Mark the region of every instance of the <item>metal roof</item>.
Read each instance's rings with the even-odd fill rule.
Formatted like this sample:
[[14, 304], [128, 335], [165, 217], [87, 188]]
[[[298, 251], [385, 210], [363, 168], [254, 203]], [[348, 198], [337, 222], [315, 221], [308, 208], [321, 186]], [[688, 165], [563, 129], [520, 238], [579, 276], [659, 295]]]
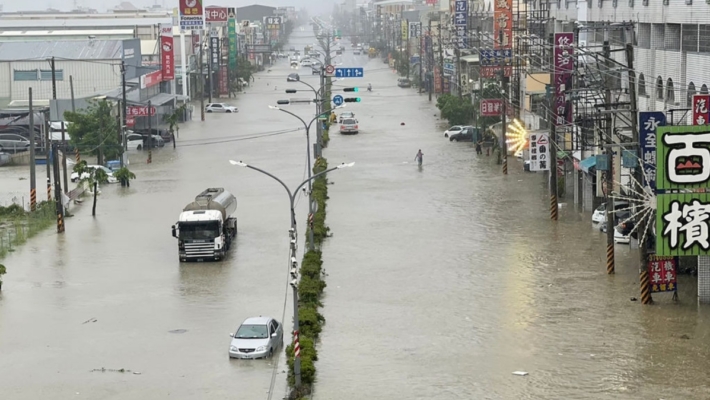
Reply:
[[23, 19], [13, 20], [0, 18], [0, 30], [22, 30], [24, 31], [37, 29], [64, 28], [109, 27], [120, 27], [151, 26], [163, 23], [172, 23], [172, 17], [168, 16], [166, 17], [155, 18], [95, 19]]
[[64, 36], [95, 36], [118, 35], [124, 35], [133, 36], [134, 30], [132, 29], [111, 29], [109, 30], [43, 30], [21, 31], [14, 30], [8, 31], [0, 31], [0, 37], [28, 37], [45, 36], [49, 37]]
[[22, 41], [0, 42], [0, 61], [6, 61], [40, 59], [46, 59], [50, 57], [55, 57], [64, 59], [83, 60], [116, 60], [121, 59], [122, 47], [122, 40], [67, 40], [65, 41]]

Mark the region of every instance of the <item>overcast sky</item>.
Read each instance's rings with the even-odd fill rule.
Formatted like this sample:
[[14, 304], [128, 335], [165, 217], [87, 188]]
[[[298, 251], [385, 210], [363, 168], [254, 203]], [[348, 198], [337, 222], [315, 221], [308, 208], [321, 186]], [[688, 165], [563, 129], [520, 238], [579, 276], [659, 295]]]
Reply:
[[[113, 8], [121, 2], [117, 0], [37, 0], [25, 2], [19, 1], [4, 1], [0, 0], [0, 4], [4, 4], [4, 11], [15, 11], [30, 10], [35, 11], [44, 10], [51, 8], [68, 11], [76, 6], [94, 8], [100, 11], [105, 11]], [[307, 8], [311, 15], [325, 13], [329, 14], [332, 11], [335, 0], [226, 0], [221, 2], [217, 0], [203, 0], [205, 5], [221, 5], [233, 7], [238, 7], [256, 4], [272, 6], [294, 6], [298, 9], [303, 8]], [[177, 0], [132, 0], [131, 3], [138, 7], [147, 7], [155, 4], [171, 8], [178, 5]]]

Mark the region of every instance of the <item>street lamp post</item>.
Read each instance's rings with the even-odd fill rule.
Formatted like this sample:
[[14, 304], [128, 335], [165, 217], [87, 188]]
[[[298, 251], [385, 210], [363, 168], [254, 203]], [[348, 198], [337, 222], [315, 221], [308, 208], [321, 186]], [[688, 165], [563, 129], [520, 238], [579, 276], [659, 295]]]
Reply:
[[[310, 139], [309, 134], [310, 128], [313, 122], [323, 115], [323, 113], [319, 114], [309, 122], [307, 123], [299, 116], [291, 112], [275, 106], [269, 106], [270, 109], [281, 111], [290, 115], [298, 119], [303, 125], [306, 131], [307, 147], [307, 157], [308, 181], [308, 189], [309, 211], [309, 219], [314, 213], [313, 202], [311, 194], [312, 192], [312, 173], [310, 149]], [[312, 227], [309, 230], [309, 236], [308, 240], [309, 244], [309, 250], [314, 251], [314, 233]]]
[[[289, 198], [290, 206], [290, 223], [289, 238], [291, 245], [290, 272], [292, 279], [290, 283], [293, 290], [294, 318], [294, 325], [293, 334], [297, 333], [299, 329], [298, 294], [297, 288], [298, 278], [296, 255], [296, 228], [297, 224], [295, 214], [295, 198], [301, 188], [312, 180], [329, 172], [348, 167], [352, 167], [355, 163], [344, 163], [311, 176], [296, 187], [295, 191], [291, 191], [289, 187], [280, 179], [274, 175], [264, 170], [245, 163], [240, 161], [229, 160], [230, 164], [251, 169], [266, 175], [277, 181], [286, 191]], [[300, 354], [294, 352], [294, 367], [295, 383], [296, 387], [301, 387], [301, 369]]]

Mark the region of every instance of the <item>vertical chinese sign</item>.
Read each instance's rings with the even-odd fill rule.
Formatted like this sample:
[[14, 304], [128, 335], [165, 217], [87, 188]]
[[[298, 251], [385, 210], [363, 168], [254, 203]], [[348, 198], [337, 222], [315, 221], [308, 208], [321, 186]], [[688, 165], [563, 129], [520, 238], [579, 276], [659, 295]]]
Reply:
[[172, 24], [160, 24], [160, 43], [161, 65], [163, 81], [170, 81], [175, 79], [174, 49], [173, 28]]
[[651, 293], [668, 292], [673, 292], [677, 291], [677, 279], [676, 272], [678, 261], [678, 257], [672, 257], [650, 256], [648, 264], [648, 270], [651, 286]]
[[232, 76], [236, 77], [237, 73], [237, 61], [238, 47], [237, 40], [236, 21], [236, 17], [235, 8], [229, 8], [228, 17], [228, 60], [229, 70], [232, 71]]
[[695, 126], [658, 126], [656, 130], [657, 161], [656, 180], [657, 193], [656, 202], [656, 256], [687, 256], [710, 255], [710, 127], [702, 125]]
[[530, 138], [529, 154], [530, 160], [530, 171], [534, 172], [537, 171], [546, 171], [550, 169], [549, 162], [550, 150], [550, 142], [548, 134], [535, 133], [531, 133]]
[[494, 7], [494, 49], [512, 49], [512, 20], [513, 16], [512, 11], [512, 0], [495, 0]]
[[204, 10], [201, 0], [179, 0], [179, 18], [181, 30], [185, 30], [189, 31], [194, 30], [200, 30], [204, 29]]
[[402, 43], [403, 42], [406, 41], [408, 37], [408, 23], [406, 20], [402, 20], [400, 25], [401, 33], [400, 39]]
[[210, 31], [210, 60], [212, 67], [212, 71], [216, 71], [220, 65], [221, 55], [220, 44], [220, 40], [218, 36], [218, 32], [215, 30]]
[[701, 94], [697, 94], [692, 96], [692, 112], [693, 118], [692, 125], [705, 125], [710, 123], [710, 111], [709, 107], [710, 99], [710, 95]]
[[643, 184], [655, 192], [656, 188], [656, 131], [658, 127], [666, 125], [666, 117], [664, 112], [639, 112], [639, 126], [641, 153], [641, 161], [643, 162], [644, 180]]
[[554, 36], [554, 83], [553, 106], [553, 124], [558, 127], [572, 124], [572, 111], [568, 104], [566, 97], [566, 90], [571, 88], [571, 84], [574, 67], [574, 48], [573, 50], [574, 37], [574, 33], [556, 33]]
[[219, 92], [220, 96], [227, 96], [229, 93], [229, 87], [228, 70], [227, 65], [221, 65], [219, 71]]
[[[468, 47], [467, 31], [468, 23], [468, 0], [455, 0], [454, 18], [455, 40], [456, 49], [467, 49]], [[512, 0], [508, 0], [506, 1], [512, 2]]]

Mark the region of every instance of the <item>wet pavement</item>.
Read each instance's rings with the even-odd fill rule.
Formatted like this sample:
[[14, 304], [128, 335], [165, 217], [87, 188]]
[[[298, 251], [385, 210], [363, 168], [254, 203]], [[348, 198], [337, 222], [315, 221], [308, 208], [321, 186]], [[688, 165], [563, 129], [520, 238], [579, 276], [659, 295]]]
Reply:
[[[695, 304], [695, 278], [680, 277], [680, 303], [672, 304], [669, 296], [656, 296], [657, 306], [645, 307], [628, 299], [639, 295], [633, 251], [617, 245], [617, 275], [608, 277], [603, 266], [604, 236], [591, 226], [589, 215], [580, 216], [565, 207], [558, 223], [549, 222], [544, 177], [524, 172], [518, 161], [511, 161], [510, 175], [504, 177], [492, 157], [477, 157], [469, 143], [449, 143], [434, 115], [439, 113], [425, 95], [396, 87], [396, 76], [379, 60], [345, 53], [342, 66], [366, 66], [365, 79], [336, 82], [334, 87], [373, 84], [374, 93], [360, 92], [361, 103], [347, 105], [358, 117], [361, 133], [345, 137], [334, 132], [325, 154], [331, 164], [354, 161], [356, 167], [332, 173], [327, 221], [334, 235], [323, 245], [328, 285], [322, 311], [327, 319], [320, 346], [315, 399], [444, 399], [637, 398], [708, 399], [710, 311]], [[288, 288], [288, 203], [284, 190], [276, 182], [252, 170], [230, 166], [226, 161], [233, 158], [270, 171], [295, 188], [305, 177], [305, 136], [294, 117], [266, 108], [285, 96], [287, 75], [286, 59], [270, 71], [259, 74], [253, 86], [230, 103], [239, 107], [239, 114], [211, 114], [181, 126], [177, 150], [169, 146], [155, 151], [150, 166], [145, 153], [132, 153], [130, 165], [139, 178], [127, 189], [107, 185], [99, 198], [96, 218], [91, 217], [90, 200], [74, 207], [64, 236], [48, 229], [2, 261], [8, 269], [0, 300], [0, 381], [3, 399], [266, 398], [275, 372], [274, 400], [285, 393], [284, 353], [275, 361], [228, 360], [229, 333], [247, 316], [270, 315], [291, 325], [291, 294]], [[180, 264], [177, 258], [177, 245], [169, 230], [185, 204], [203, 189], [221, 186], [238, 196], [239, 236], [227, 259], [218, 263]], [[313, 118], [313, 105], [288, 108], [304, 118]], [[301, 48], [313, 40], [296, 31], [293, 45]], [[316, 85], [318, 79], [308, 68], [300, 69], [304, 81]], [[305, 221], [308, 206], [302, 196], [298, 205], [299, 222]], [[412, 160], [421, 147], [425, 163], [420, 170]], [[511, 375], [518, 370], [530, 372], [526, 377]], [[102, 368], [132, 372], [91, 371]], [[0, 168], [0, 186], [7, 175]]]

